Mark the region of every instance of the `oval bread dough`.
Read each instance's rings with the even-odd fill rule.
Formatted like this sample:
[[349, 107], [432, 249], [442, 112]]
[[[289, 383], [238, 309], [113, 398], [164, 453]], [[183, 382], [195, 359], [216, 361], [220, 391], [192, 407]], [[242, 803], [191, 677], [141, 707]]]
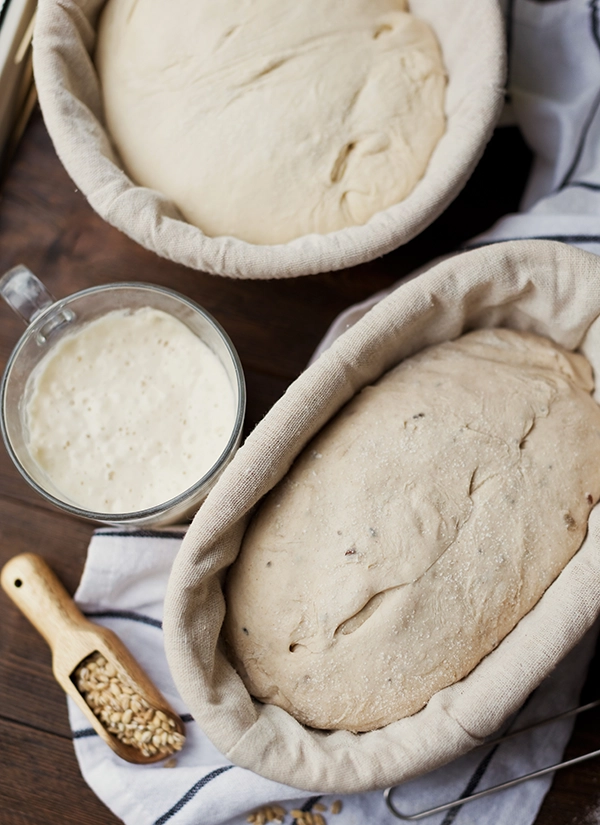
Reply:
[[233, 660], [251, 695], [280, 706], [306, 725], [326, 729], [371, 730], [418, 711], [436, 691], [464, 677], [530, 610], [579, 547], [585, 535], [589, 511], [600, 495], [600, 408], [590, 395], [594, 385], [588, 361], [537, 336], [498, 329], [474, 332], [411, 357], [354, 398], [303, 451], [284, 480], [269, 494], [251, 523], [228, 578], [225, 632]]
[[96, 56], [107, 125], [126, 170], [136, 182], [157, 190], [173, 200], [187, 220], [211, 236], [230, 235], [257, 244], [279, 244], [309, 233], [325, 233], [365, 222], [374, 214], [404, 199], [422, 176], [432, 152], [445, 127], [444, 105], [445, 73], [438, 43], [429, 25], [408, 13], [406, 0], [168, 0], [109, 0], [100, 19]]

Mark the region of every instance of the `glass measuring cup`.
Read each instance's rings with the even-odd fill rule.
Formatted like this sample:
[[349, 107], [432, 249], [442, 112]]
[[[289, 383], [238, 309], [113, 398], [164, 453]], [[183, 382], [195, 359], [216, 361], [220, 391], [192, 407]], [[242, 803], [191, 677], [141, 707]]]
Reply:
[[[78, 292], [64, 299], [55, 300], [38, 278], [24, 266], [17, 266], [0, 278], [0, 295], [28, 326], [9, 358], [0, 389], [0, 422], [3, 438], [9, 454], [20, 473], [36, 491], [55, 506], [77, 516], [106, 524], [148, 526], [171, 524], [185, 519], [195, 512], [235, 453], [241, 441], [246, 402], [245, 382], [241, 363], [233, 345], [225, 332], [210, 314], [189, 299], [167, 288], [145, 283], [120, 283], [98, 286]], [[224, 367], [233, 391], [236, 410], [234, 423], [228, 440], [219, 457], [205, 474], [176, 496], [154, 506], [132, 512], [108, 513], [91, 511], [74, 503], [58, 490], [52, 481], [33, 459], [27, 447], [27, 428], [25, 416], [29, 378], [33, 370], [56, 343], [82, 326], [114, 310], [136, 310], [145, 307], [160, 310], [178, 319], [208, 346]]]

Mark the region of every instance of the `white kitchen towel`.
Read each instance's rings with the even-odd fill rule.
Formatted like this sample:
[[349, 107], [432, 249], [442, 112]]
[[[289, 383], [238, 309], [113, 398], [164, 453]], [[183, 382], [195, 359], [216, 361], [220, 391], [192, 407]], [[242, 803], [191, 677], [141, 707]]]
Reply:
[[534, 166], [521, 205], [522, 213], [502, 218], [492, 230], [475, 239], [468, 247], [496, 241], [532, 237], [563, 241], [600, 255], [600, 0], [555, 0], [551, 3], [532, 0], [505, 0], [508, 4], [510, 58], [509, 95], [514, 118], [535, 154]]
[[[503, 241], [533, 238], [564, 242], [600, 255], [600, 0], [554, 0], [550, 2], [535, 0], [503, 0], [507, 28], [508, 62], [508, 93], [503, 122], [516, 122], [534, 154], [533, 166], [522, 201], [520, 212], [504, 216], [489, 230], [469, 241], [460, 251]], [[314, 354], [313, 361], [341, 334], [398, 285], [374, 295], [360, 304], [350, 307], [336, 318]], [[511, 157], [506, 157], [506, 173], [510, 174]], [[403, 281], [416, 276], [423, 270], [418, 270]]]
[[[250, 811], [270, 802], [279, 802], [288, 812], [296, 808], [310, 810], [318, 799], [231, 765], [210, 743], [183, 707], [171, 680], [164, 655], [161, 625], [163, 600], [169, 571], [181, 540], [182, 530], [134, 531], [99, 529], [91, 542], [84, 574], [76, 597], [81, 607], [92, 619], [115, 629], [186, 722], [187, 740], [174, 768], [132, 766], [118, 759], [92, 731], [79, 711], [70, 704], [70, 715], [77, 755], [86, 781], [111, 810], [128, 825], [220, 825], [241, 825]], [[468, 248], [514, 238], [545, 238], [561, 240], [600, 254], [600, 0], [556, 0], [550, 4], [526, 0], [507, 0], [511, 79], [510, 92], [514, 116], [537, 156], [523, 204], [524, 212], [503, 218], [491, 230], [470, 242]], [[559, 760], [571, 731], [572, 721], [557, 722], [491, 749], [477, 750], [443, 768], [400, 786], [394, 796], [395, 805], [409, 815]], [[427, 825], [532, 825], [551, 780], [545, 777], [425, 819]], [[512, 730], [576, 705], [597, 635], [597, 627], [567, 656], [509, 724]], [[329, 809], [323, 815], [329, 825], [387, 824], [398, 821], [386, 808], [380, 791], [343, 797], [341, 814], [330, 814], [332, 796], [319, 799]], [[382, 294], [345, 312], [334, 324], [317, 352], [369, 310]]]
[[[117, 757], [95, 733], [77, 707], [69, 699], [69, 712], [76, 752], [84, 778], [102, 801], [127, 825], [221, 825], [243, 825], [249, 813], [266, 804], [278, 802], [287, 812], [284, 823], [292, 823], [291, 809], [311, 810], [317, 801], [328, 808], [322, 815], [329, 825], [389, 825], [399, 821], [387, 810], [381, 791], [347, 796], [312, 796], [231, 765], [208, 740], [183, 705], [171, 680], [163, 649], [162, 619], [163, 601], [169, 573], [185, 529], [146, 530], [103, 528], [94, 533], [76, 599], [81, 609], [91, 619], [116, 631], [185, 722], [187, 742], [170, 769], [160, 763], [148, 766], [131, 765]], [[562, 721], [539, 728], [495, 747], [478, 749], [442, 769], [400, 786], [394, 794], [394, 803], [402, 813], [415, 813], [558, 761], [571, 732], [572, 720]], [[429, 825], [472, 825], [492, 822], [496, 825], [531, 825], [552, 779], [547, 776], [428, 818]], [[539, 687], [507, 727], [512, 731], [575, 706], [597, 635], [594, 628]], [[331, 815], [331, 803], [340, 798], [342, 811]]]

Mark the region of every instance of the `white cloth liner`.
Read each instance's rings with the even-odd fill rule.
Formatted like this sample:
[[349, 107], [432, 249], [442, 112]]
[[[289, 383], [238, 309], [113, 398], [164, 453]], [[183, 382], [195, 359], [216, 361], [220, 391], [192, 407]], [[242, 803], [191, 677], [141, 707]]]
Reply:
[[39, 0], [33, 43], [34, 70], [40, 104], [49, 133], [63, 165], [95, 210], [106, 220], [145, 247], [186, 266], [236, 278], [283, 278], [341, 269], [369, 261], [409, 241], [433, 221], [460, 192], [480, 156], [498, 118], [502, 104], [505, 72], [504, 34], [498, 0], [412, 0], [411, 7], [415, 14], [430, 23], [439, 39], [449, 76], [446, 98], [447, 128], [433, 154], [424, 176], [406, 200], [373, 216], [366, 224], [323, 235], [312, 234], [281, 245], [253, 245], [231, 237], [210, 238], [184, 220], [174, 204], [155, 191], [134, 184], [124, 172], [104, 126], [99, 81], [92, 62], [97, 16], [105, 0]]
[[304, 727], [279, 707], [254, 703], [241, 680], [220, 649], [219, 636], [225, 608], [221, 585], [223, 571], [236, 558], [252, 507], [284, 476], [292, 462], [316, 432], [357, 392], [399, 361], [431, 344], [451, 339], [472, 328], [504, 325], [548, 336], [569, 349], [581, 349], [600, 376], [600, 257], [560, 243], [532, 240], [489, 245], [448, 259], [390, 294], [340, 337], [291, 386], [249, 436], [202, 505], [186, 535], [172, 571], [165, 604], [165, 640], [168, 662], [180, 693], [205, 733], [232, 761], [277, 781], [303, 788], [342, 792], [369, 790], [409, 779], [459, 756], [497, 729], [581, 637], [598, 614], [600, 581], [600, 511], [591, 511], [588, 534], [581, 548], [537, 604], [496, 649], [487, 656], [465, 679], [438, 692], [419, 713], [360, 736], [343, 731], [324, 733]]
[[[600, 254], [598, 214], [600, 210], [600, 124], [589, 101], [591, 90], [600, 98], [598, 4], [581, 0], [544, 4], [526, 0], [513, 0], [512, 6], [512, 95], [516, 116], [538, 157], [525, 202], [531, 212], [507, 217], [472, 243], [476, 246], [503, 239], [541, 236], [563, 240]], [[76, 737], [75, 746], [84, 777], [104, 802], [128, 825], [173, 821], [174, 825], [245, 823], [245, 812], [269, 801], [293, 800], [284, 805], [289, 811], [309, 798], [241, 768], [215, 773], [229, 764], [192, 721], [187, 723], [188, 741], [176, 769], [131, 767], [117, 759], [95, 736]], [[159, 621], [167, 576], [180, 541], [143, 533], [129, 538], [111, 535], [108, 529], [93, 539], [77, 598], [85, 609], [138, 611]], [[540, 729], [530, 746], [519, 737], [507, 752], [504, 744], [486, 764], [484, 751], [476, 750], [436, 771], [402, 785], [396, 798], [399, 809], [411, 812], [451, 799], [468, 789], [474, 791], [545, 764], [557, 762], [570, 733], [570, 721]], [[473, 825], [492, 821], [497, 825], [532, 825], [551, 778], [547, 777], [464, 806], [455, 812], [424, 820], [432, 825]], [[582, 641], [537, 689], [513, 725], [518, 726], [576, 704], [597, 629]], [[158, 628], [132, 620], [106, 617], [95, 619], [116, 629], [180, 713], [187, 713], [168, 675]], [[343, 796], [344, 810], [338, 817], [325, 816], [331, 822], [344, 825], [357, 822], [389, 823], [397, 821], [385, 810], [380, 791]], [[372, 305], [369, 301], [346, 312], [332, 327], [325, 346]], [[565, 135], [574, 140], [570, 121], [580, 124], [576, 146], [561, 143]], [[75, 732], [87, 726], [71, 706], [71, 723]], [[578, 83], [586, 94], [575, 94]], [[322, 799], [328, 806], [332, 797]], [[595, 515], [592, 530], [597, 530]]]
[[[187, 741], [174, 769], [166, 769], [160, 764], [141, 767], [121, 761], [97, 736], [77, 707], [69, 699], [69, 714], [77, 757], [85, 780], [104, 803], [127, 825], [222, 825], [245, 825], [247, 813], [266, 803], [279, 802], [288, 812], [315, 802], [317, 797], [263, 778], [246, 769], [235, 767], [218, 751], [191, 718], [170, 677], [164, 653], [161, 624], [164, 593], [171, 565], [179, 548], [184, 531], [177, 528], [155, 531], [107, 529], [98, 530], [91, 542], [84, 572], [75, 599], [91, 619], [114, 630], [123, 640], [185, 722]], [[569, 720], [542, 727], [504, 744], [490, 754], [489, 749], [476, 750], [445, 767], [400, 787], [393, 798], [400, 811], [411, 813], [455, 799], [469, 788], [471, 792], [559, 760], [573, 725]], [[530, 825], [552, 778], [546, 777], [461, 807], [453, 820], [447, 812], [424, 821], [431, 825], [480, 825], [486, 821], [498, 825]], [[597, 634], [595, 628], [541, 686], [512, 721], [512, 730], [575, 706]], [[334, 799], [341, 799], [344, 807], [338, 816], [324, 814], [329, 825], [354, 825], [358, 822], [386, 825], [399, 821], [386, 809], [381, 792], [318, 796], [328, 809]]]

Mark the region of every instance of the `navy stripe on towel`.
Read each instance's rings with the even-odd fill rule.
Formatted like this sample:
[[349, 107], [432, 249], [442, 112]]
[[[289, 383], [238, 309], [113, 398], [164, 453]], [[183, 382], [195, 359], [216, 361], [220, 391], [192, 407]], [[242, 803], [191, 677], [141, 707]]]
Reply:
[[507, 69], [506, 86], [505, 98], [506, 102], [510, 102], [511, 98], [510, 91], [513, 44], [514, 16], [514, 4], [515, 0], [507, 0], [507, 6], [505, 14], [506, 60]]
[[593, 191], [600, 191], [600, 184], [584, 181], [571, 181], [568, 185], [569, 188], [574, 187], [586, 188]]
[[562, 190], [569, 185], [570, 178], [575, 172], [583, 154], [590, 132], [593, 123], [600, 109], [600, 92], [596, 96], [583, 126], [581, 134], [571, 163], [561, 182], [556, 191]]
[[121, 610], [107, 610], [105, 611], [93, 611], [85, 612], [85, 616], [89, 618], [115, 618], [129, 620], [152, 626], [159, 629], [162, 629], [162, 621], [131, 611]]
[[[496, 745], [490, 751], [481, 761], [472, 775], [463, 792], [460, 798], [464, 798], [471, 795], [475, 790], [478, 785], [497, 750], [500, 745]], [[448, 811], [441, 825], [451, 825], [462, 808], [462, 805], [457, 805]]]
[[307, 802], [302, 805], [301, 810], [306, 812], [310, 812], [313, 806], [320, 801], [321, 797], [320, 795], [318, 796], [314, 796], [308, 799]]
[[[485, 773], [494, 755], [502, 743], [494, 745], [491, 749], [481, 760], [471, 776], [460, 798], [463, 799], [469, 796], [474, 792]], [[504, 735], [506, 735], [511, 731], [525, 709], [529, 704], [536, 693], [535, 689], [527, 698], [506, 729]], [[462, 805], [457, 805], [448, 811], [441, 824], [442, 825], [451, 825], [462, 808]]]
[[591, 28], [592, 36], [600, 52], [600, 9], [598, 4], [598, 0], [590, 0], [591, 18]]
[[459, 251], [467, 251], [484, 247], [490, 245], [514, 241], [531, 240], [548, 240], [561, 242], [569, 244], [582, 243], [596, 244], [600, 243], [600, 235], [534, 235], [508, 238], [495, 239], [471, 243], [461, 247]]
[[[569, 183], [570, 179], [574, 174], [583, 154], [590, 132], [592, 126], [600, 109], [600, 92], [596, 96], [584, 123], [574, 155], [573, 159], [558, 189], [564, 189]], [[590, 10], [590, 26], [592, 38], [600, 51], [600, 18], [598, 6], [598, 0], [590, 0], [589, 6]]]
[[[310, 798], [301, 806], [300, 810], [304, 812], [311, 812], [314, 805], [319, 802], [322, 797], [321, 795], [317, 796], [314, 796]], [[293, 819], [293, 825], [298, 825], [299, 819]]]
[[109, 536], [143, 538], [155, 538], [178, 539], [182, 539], [187, 528], [183, 527], [178, 530], [153, 530], [149, 529], [129, 530], [122, 530], [107, 528], [96, 530], [96, 535], [105, 536]]
[[72, 732], [72, 739], [78, 739], [90, 737], [98, 735], [96, 731], [92, 728], [87, 728], [78, 730]]
[[0, 0], [0, 27], [2, 23], [6, 14], [10, 1], [11, 0]]
[[233, 764], [216, 769], [204, 777], [191, 787], [183, 797], [168, 811], [156, 820], [154, 825], [163, 825], [177, 813], [205, 786], [218, 776], [234, 767]]

